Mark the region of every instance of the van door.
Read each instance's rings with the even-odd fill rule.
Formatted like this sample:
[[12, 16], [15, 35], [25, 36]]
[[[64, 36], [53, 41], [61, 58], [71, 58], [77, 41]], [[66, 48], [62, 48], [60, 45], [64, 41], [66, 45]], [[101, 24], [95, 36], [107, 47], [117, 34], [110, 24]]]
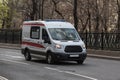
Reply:
[[42, 51], [46, 52], [46, 49], [51, 43], [49, 36], [45, 28], [42, 28], [42, 38], [43, 44], [45, 48], [43, 48], [44, 50]]
[[31, 56], [35, 57], [39, 57], [44, 55], [42, 50], [44, 49], [42, 48], [46, 48], [42, 45], [41, 34], [41, 27], [37, 26], [31, 26], [30, 37], [30, 48]]

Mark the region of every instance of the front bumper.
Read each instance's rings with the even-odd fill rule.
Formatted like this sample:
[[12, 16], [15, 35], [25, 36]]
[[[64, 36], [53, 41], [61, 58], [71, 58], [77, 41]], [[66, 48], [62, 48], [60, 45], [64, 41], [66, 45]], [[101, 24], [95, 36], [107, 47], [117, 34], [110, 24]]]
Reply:
[[[53, 53], [53, 56], [55, 60], [59, 60], [62, 61], [60, 60], [65, 61], [75, 61], [80, 60], [84, 61], [86, 59], [87, 55], [86, 53], [76, 54], [69, 54], [57, 53]], [[70, 56], [73, 55], [72, 57]], [[73, 56], [76, 55], [78, 56]]]

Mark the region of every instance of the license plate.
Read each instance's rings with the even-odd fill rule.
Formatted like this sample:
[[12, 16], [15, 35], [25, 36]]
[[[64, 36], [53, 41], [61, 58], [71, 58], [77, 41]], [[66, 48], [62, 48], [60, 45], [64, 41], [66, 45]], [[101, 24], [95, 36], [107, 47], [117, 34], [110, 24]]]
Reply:
[[70, 57], [79, 57], [79, 55], [70, 55]]

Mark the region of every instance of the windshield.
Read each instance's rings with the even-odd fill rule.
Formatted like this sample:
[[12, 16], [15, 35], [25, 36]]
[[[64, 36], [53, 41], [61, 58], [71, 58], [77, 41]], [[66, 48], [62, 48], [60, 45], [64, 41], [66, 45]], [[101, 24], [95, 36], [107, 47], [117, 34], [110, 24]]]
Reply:
[[55, 40], [73, 40], [78, 41], [79, 39], [78, 35], [75, 30], [76, 29], [70, 28], [50, 28], [47, 30], [49, 30], [51, 37]]

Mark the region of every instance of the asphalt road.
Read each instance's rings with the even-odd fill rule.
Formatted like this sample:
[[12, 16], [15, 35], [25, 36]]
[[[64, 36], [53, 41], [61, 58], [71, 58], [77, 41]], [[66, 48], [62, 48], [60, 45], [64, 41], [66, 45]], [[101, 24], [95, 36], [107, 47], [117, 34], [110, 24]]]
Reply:
[[120, 62], [118, 61], [113, 60], [109, 60], [93, 58], [87, 58], [84, 64], [83, 65], [79, 65], [75, 62], [61, 62], [57, 64], [51, 65], [47, 64], [44, 60], [33, 59], [32, 61], [25, 61], [23, 54], [22, 56], [20, 50], [6, 49], [0, 48], [0, 80], [120, 80]]

